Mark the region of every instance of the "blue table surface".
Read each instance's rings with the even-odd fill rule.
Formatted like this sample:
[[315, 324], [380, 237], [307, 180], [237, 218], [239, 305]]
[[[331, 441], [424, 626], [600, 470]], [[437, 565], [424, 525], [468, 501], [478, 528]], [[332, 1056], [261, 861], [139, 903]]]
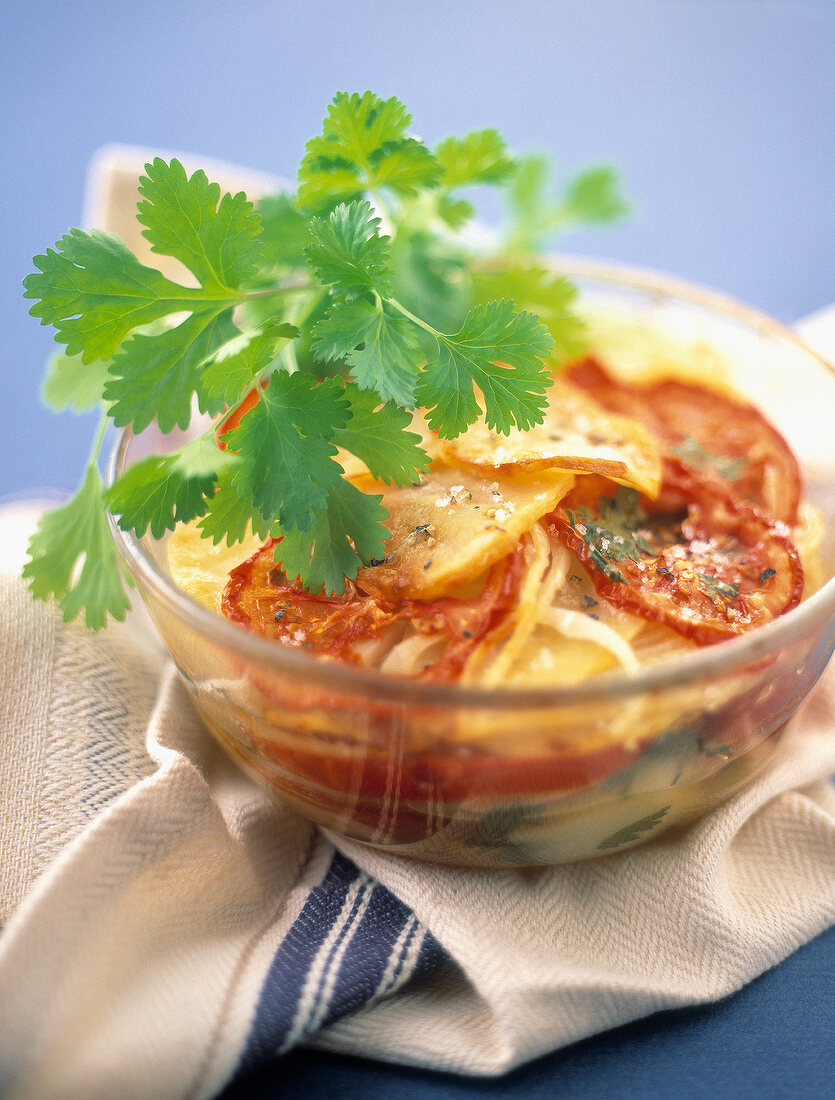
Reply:
[[[292, 177], [306, 139], [318, 131], [326, 103], [339, 88], [399, 95], [414, 114], [416, 131], [433, 143], [448, 133], [496, 125], [515, 149], [539, 148], [553, 155], [558, 178], [591, 161], [618, 164], [634, 209], [630, 219], [614, 228], [577, 231], [554, 243], [565, 250], [644, 265], [716, 287], [791, 322], [835, 299], [835, 206], [831, 198], [835, 70], [835, 5], [829, 0], [596, 0], [515, 0], [423, 0], [418, 4], [308, 0], [296, 8], [257, 0], [177, 0], [89, 0], [85, 5], [32, 0], [0, 10], [0, 131], [3, 141], [0, 217], [0, 369], [5, 403], [0, 496], [75, 486], [94, 430], [88, 418], [47, 415], [37, 401], [43, 362], [54, 347], [51, 332], [29, 317], [19, 286], [33, 259], [81, 218], [86, 165], [97, 147], [118, 143], [200, 153]], [[835, 932], [828, 932], [733, 997], [717, 1005], [665, 1014], [577, 1044], [496, 1081], [466, 1080], [307, 1052], [291, 1053], [276, 1070], [229, 1096], [604, 1096], [835, 1096], [831, 1054], [835, 1019]]]
[[677, 1098], [685, 1100], [800, 1098], [811, 1100], [835, 1096], [835, 927], [798, 950], [784, 962], [720, 1003], [662, 1013], [572, 1045], [495, 1079], [463, 1078], [311, 1051], [294, 1051], [280, 1063], [225, 1090], [220, 1100], [266, 1100], [270, 1098], [320, 1097], [452, 1100], [468, 1097], [528, 1099], [549, 1096], [570, 1100]]

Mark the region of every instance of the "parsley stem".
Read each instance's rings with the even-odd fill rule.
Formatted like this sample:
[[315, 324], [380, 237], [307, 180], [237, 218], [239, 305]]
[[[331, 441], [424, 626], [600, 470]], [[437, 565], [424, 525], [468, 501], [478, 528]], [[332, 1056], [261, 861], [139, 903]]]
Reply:
[[407, 309], [395, 298], [387, 298], [386, 301], [400, 312], [404, 316], [418, 326], [433, 336], [438, 340], [442, 340], [444, 335], [412, 313]]
[[320, 289], [320, 285], [305, 279], [300, 279], [293, 282], [289, 282], [285, 284], [277, 284], [276, 286], [248, 292], [244, 296], [246, 300], [250, 300], [285, 294], [289, 295], [291, 294], [304, 293]]
[[88, 466], [97, 464], [100, 454], [108, 422], [108, 417], [106, 409], [102, 408], [99, 424], [90, 453], [88, 461]]

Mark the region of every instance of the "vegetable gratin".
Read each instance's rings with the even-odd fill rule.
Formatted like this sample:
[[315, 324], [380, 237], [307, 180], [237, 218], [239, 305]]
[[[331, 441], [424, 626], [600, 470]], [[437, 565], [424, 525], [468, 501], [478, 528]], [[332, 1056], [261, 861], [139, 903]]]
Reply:
[[[208, 728], [248, 771], [313, 820], [355, 839], [421, 858], [478, 865], [551, 863], [605, 853], [658, 836], [723, 802], [765, 764], [832, 653], [831, 430], [810, 430], [834, 408], [832, 373], [791, 335], [753, 311], [659, 277], [543, 258], [540, 249], [558, 228], [611, 221], [627, 210], [612, 169], [588, 167], [553, 194], [543, 159], [514, 155], [492, 128], [428, 145], [414, 136], [403, 104], [366, 94], [338, 94], [301, 160], [296, 193], [257, 197], [231, 193], [174, 160], [151, 159], [137, 185], [147, 264], [111, 233], [73, 229], [38, 258], [24, 285], [34, 313], [66, 348], [50, 364], [43, 394], [56, 409], [99, 407], [102, 416], [81, 488], [67, 504], [41, 517], [24, 571], [32, 592], [96, 628], [127, 613], [127, 582], [135, 581]], [[474, 189], [500, 188], [509, 211], [506, 227], [489, 236], [472, 227]], [[106, 483], [99, 473], [100, 449], [109, 424], [124, 429]]]
[[619, 381], [594, 358], [570, 363], [556, 378], [542, 425], [501, 438], [485, 428], [474, 428], [448, 443], [413, 418], [432, 465], [416, 485], [386, 487], [350, 457], [341, 457], [350, 484], [381, 495], [391, 533], [379, 558], [362, 567], [341, 593], [307, 591], [283, 564], [281, 538], [248, 538], [233, 569], [227, 548], [214, 553], [195, 523], [178, 527], [167, 546], [172, 576], [182, 588], [245, 629], [319, 656], [422, 679], [492, 685], [573, 683], [618, 664], [629, 669], [692, 645], [709, 645], [760, 627], [798, 605], [805, 588], [804, 558], [813, 576], [822, 527], [819, 515], [801, 502], [798, 464], [781, 435], [747, 402], [691, 382], [668, 378], [641, 385]]

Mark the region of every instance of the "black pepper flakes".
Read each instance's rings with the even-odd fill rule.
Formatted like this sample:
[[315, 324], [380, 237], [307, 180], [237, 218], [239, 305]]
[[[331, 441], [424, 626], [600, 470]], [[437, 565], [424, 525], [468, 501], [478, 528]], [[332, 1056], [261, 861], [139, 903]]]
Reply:
[[431, 559], [427, 559], [423, 565], [423, 569], [426, 570], [430, 568], [432, 564], [432, 560]]
[[274, 617], [274, 621], [278, 623], [287, 615], [288, 611], [286, 608], [280, 608], [275, 612]]

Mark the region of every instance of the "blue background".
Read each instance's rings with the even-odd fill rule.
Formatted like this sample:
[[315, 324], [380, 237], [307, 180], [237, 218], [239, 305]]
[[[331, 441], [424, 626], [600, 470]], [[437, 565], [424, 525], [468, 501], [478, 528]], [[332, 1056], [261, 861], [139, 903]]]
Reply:
[[[92, 429], [85, 418], [53, 417], [39, 409], [38, 390], [44, 362], [53, 347], [51, 332], [29, 317], [19, 286], [33, 259], [81, 217], [86, 164], [98, 146], [116, 142], [200, 153], [292, 177], [306, 139], [319, 130], [326, 103], [338, 89], [396, 94], [409, 105], [419, 135], [433, 143], [448, 134], [495, 124], [516, 150], [541, 149], [553, 156], [559, 178], [592, 161], [618, 164], [635, 213], [617, 228], [573, 233], [558, 241], [562, 249], [646, 265], [720, 288], [789, 322], [835, 299], [835, 205], [832, 201], [835, 88], [835, 3], [755, 0], [563, 0], [378, 2], [222, 3], [215, 0], [5, 3], [0, 13], [0, 324], [0, 365], [5, 411], [0, 447], [1, 496], [38, 488], [72, 488], [82, 470]], [[498, 1082], [465, 1081], [320, 1055], [295, 1054], [252, 1095], [521, 1096], [825, 1096], [832, 1085], [835, 935], [829, 932], [723, 1005], [661, 1016], [576, 1045]]]
[[292, 177], [306, 140], [320, 129], [325, 106], [336, 90], [372, 90], [402, 98], [413, 112], [416, 132], [432, 143], [451, 133], [495, 124], [516, 150], [547, 150], [562, 176], [590, 162], [611, 161], [620, 167], [635, 212], [617, 228], [571, 233], [559, 241], [561, 248], [643, 264], [722, 289], [789, 322], [835, 299], [835, 206], [832, 201], [835, 82], [835, 2], [791, 0], [561, 0], [423, 0], [418, 3], [305, 1], [105, 0], [8, 0], [0, 6], [0, 185], [0, 364], [5, 404], [0, 495], [38, 487], [71, 488], [82, 470], [92, 428], [69, 415], [57, 419], [39, 409], [38, 390], [44, 362], [53, 347], [52, 331], [28, 317], [20, 286], [35, 256], [81, 219], [86, 165], [97, 147], [114, 142], [200, 153]]

